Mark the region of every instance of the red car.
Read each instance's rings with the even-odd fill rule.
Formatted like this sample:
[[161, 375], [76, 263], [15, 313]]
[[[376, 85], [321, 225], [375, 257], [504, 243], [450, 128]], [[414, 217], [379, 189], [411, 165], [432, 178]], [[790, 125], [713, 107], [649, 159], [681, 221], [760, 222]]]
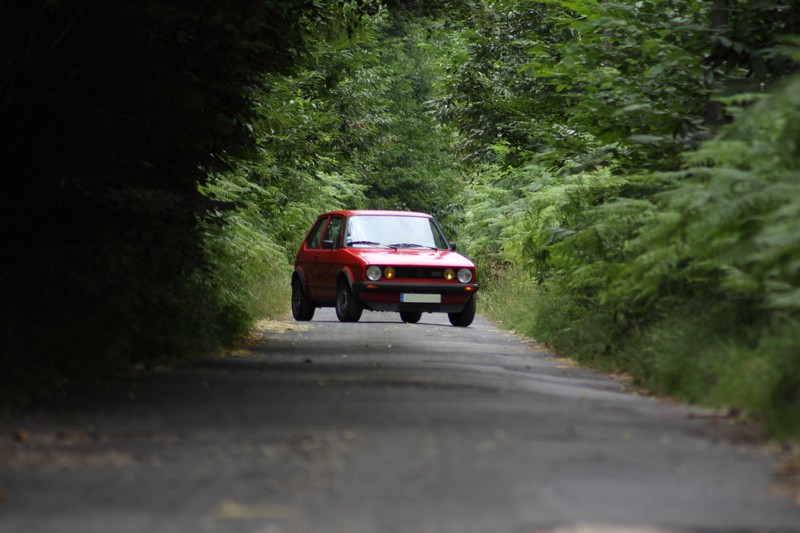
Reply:
[[455, 251], [455, 246], [449, 243], [437, 221], [431, 215], [415, 212], [362, 210], [358, 211], [335, 211], [320, 215], [307, 235], [296, 256], [292, 284], [292, 311], [295, 319], [301, 321], [311, 320], [317, 307], [335, 307], [338, 319], [343, 322], [355, 322], [360, 319], [363, 309], [398, 312], [405, 323], [417, 323], [424, 312], [446, 312], [453, 326], [466, 327], [472, 323], [476, 309], [475, 294], [478, 289], [475, 266], [472, 262]]

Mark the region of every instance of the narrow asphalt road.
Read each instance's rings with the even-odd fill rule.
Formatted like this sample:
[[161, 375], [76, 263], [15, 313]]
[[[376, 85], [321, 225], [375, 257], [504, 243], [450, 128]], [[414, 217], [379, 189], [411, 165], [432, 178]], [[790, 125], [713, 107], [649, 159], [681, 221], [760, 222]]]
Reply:
[[444, 315], [425, 315], [417, 326], [397, 322], [394, 314], [366, 313], [359, 324], [338, 324], [332, 311], [324, 310], [311, 323], [267, 323], [252, 350], [151, 375], [115, 381], [108, 389], [65, 401], [3, 412], [0, 417], [0, 532], [188, 532], [221, 531], [271, 533], [340, 532], [344, 533], [645, 532], [800, 532], [800, 507], [773, 492], [775, 461], [747, 441], [745, 429], [700, 409], [676, 405], [626, 392], [624, 383], [558, 362], [552, 356], [480, 319], [467, 329], [450, 327]]

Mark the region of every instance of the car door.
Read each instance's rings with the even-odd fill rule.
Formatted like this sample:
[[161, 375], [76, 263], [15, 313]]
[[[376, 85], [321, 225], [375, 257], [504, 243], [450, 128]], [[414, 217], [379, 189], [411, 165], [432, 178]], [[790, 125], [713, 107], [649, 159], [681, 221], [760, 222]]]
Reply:
[[344, 218], [339, 216], [332, 216], [329, 221], [323, 234], [322, 247], [316, 257], [316, 266], [318, 297], [328, 299], [335, 299], [336, 295], [336, 289], [337, 277], [341, 268], [341, 236], [344, 222]]
[[304, 274], [307, 292], [309, 297], [316, 300], [320, 297], [319, 290], [320, 281], [319, 266], [319, 256], [322, 251], [323, 242], [322, 237], [329, 219], [328, 217], [321, 217], [316, 222], [302, 246], [296, 260], [296, 265]]

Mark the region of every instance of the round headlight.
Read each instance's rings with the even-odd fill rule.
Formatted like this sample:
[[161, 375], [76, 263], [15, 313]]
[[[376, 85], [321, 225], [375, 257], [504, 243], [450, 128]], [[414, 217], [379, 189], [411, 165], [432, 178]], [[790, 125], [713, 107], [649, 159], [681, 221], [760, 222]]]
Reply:
[[366, 277], [371, 281], [376, 281], [380, 279], [382, 273], [380, 268], [376, 266], [369, 266], [366, 271]]
[[395, 277], [396, 273], [395, 269], [392, 267], [386, 267], [384, 270], [384, 275], [387, 279], [391, 279]]
[[458, 279], [461, 283], [469, 283], [472, 279], [472, 273], [469, 269], [463, 268], [459, 270], [457, 275]]
[[445, 280], [451, 280], [455, 279], [456, 275], [456, 274], [455, 270], [449, 268], [445, 270], [443, 275]]

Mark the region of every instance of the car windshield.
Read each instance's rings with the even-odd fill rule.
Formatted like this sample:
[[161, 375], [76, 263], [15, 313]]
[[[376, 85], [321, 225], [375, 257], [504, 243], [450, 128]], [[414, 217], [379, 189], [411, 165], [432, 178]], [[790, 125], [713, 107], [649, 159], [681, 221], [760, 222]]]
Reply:
[[349, 218], [347, 224], [345, 242], [346, 246], [408, 248], [427, 247], [437, 249], [447, 249], [447, 242], [433, 219], [426, 217], [381, 215], [356, 215]]

